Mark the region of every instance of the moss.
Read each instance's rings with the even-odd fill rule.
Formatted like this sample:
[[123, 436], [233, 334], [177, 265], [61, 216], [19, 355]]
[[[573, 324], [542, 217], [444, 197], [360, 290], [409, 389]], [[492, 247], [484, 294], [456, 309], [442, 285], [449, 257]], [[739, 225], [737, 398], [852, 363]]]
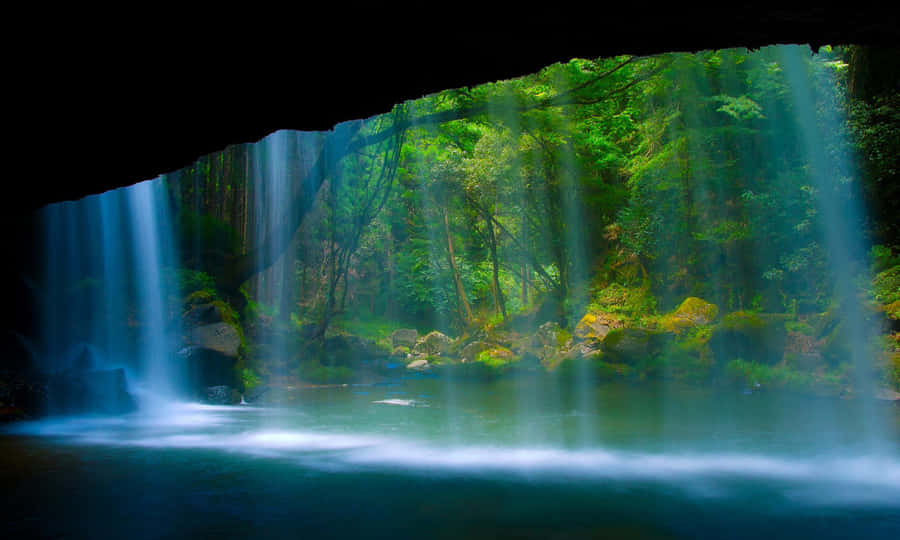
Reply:
[[718, 306], [696, 297], [687, 297], [674, 311], [661, 317], [658, 322], [660, 326], [668, 332], [681, 333], [694, 328], [708, 325], [714, 322], [718, 314]]
[[719, 327], [726, 330], [735, 330], [739, 331], [763, 329], [767, 327], [767, 321], [763, 316], [757, 313], [746, 311], [737, 311], [724, 316]]
[[201, 290], [197, 290], [191, 293], [185, 300], [185, 304], [191, 305], [211, 303], [217, 298], [215, 294], [212, 290], [205, 289]]
[[653, 316], [656, 312], [656, 299], [647, 288], [639, 287], [627, 287], [617, 283], [613, 283], [597, 292], [588, 307], [588, 311], [602, 311], [618, 315], [626, 319], [632, 319], [637, 322], [642, 322], [646, 317]]
[[501, 368], [520, 359], [516, 356], [508, 349], [500, 347], [495, 347], [481, 351], [476, 357], [476, 362], [480, 363], [492, 368]]
[[900, 391], [900, 353], [890, 353], [887, 357], [886, 382], [895, 390]]
[[883, 305], [892, 304], [900, 300], [900, 264], [877, 274], [872, 281], [872, 289], [870, 293], [873, 299]]
[[623, 328], [610, 330], [604, 341], [604, 347], [612, 349], [622, 342], [625, 337], [625, 330]]
[[787, 331], [785, 327], [786, 315], [762, 314], [753, 312], [739, 311], [724, 316], [719, 324], [713, 328], [709, 343], [712, 351], [719, 362], [724, 363], [736, 357], [750, 361], [772, 365], [780, 362], [783, 356], [787, 340]]

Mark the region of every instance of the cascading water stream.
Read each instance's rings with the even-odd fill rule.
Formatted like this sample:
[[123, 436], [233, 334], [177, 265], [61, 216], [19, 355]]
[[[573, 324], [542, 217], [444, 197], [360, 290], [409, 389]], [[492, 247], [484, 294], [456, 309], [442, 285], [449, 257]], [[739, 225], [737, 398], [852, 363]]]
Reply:
[[[178, 339], [178, 316], [172, 309], [172, 301], [178, 297], [173, 281], [174, 259], [173, 239], [162, 181], [155, 180], [73, 202], [56, 204], [43, 211], [47, 242], [44, 315], [43, 364], [47, 372], [59, 374], [56, 396], [51, 386], [51, 412], [120, 411], [125, 380], [118, 374], [108, 381], [105, 374], [120, 369], [127, 373], [128, 389], [140, 395], [142, 408], [151, 409], [161, 402], [172, 400], [181, 389], [181, 374], [173, 355]], [[87, 395], [67, 395], [81, 392], [81, 386], [88, 388]], [[54, 405], [53, 398], [61, 398], [63, 402]]]

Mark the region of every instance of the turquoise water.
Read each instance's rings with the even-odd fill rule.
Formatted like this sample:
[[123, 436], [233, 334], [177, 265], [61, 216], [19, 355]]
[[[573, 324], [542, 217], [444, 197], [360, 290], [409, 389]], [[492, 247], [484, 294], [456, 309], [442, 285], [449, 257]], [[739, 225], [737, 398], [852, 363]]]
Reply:
[[292, 406], [211, 406], [176, 402], [152, 415], [65, 418], [10, 426], [0, 437], [0, 474], [10, 496], [4, 507], [6, 528], [15, 536], [34, 534], [45, 537], [221, 537], [564, 538], [623, 537], [650, 538], [746, 538], [758, 536], [896, 538], [900, 530], [900, 410], [883, 404], [890, 431], [877, 449], [864, 446], [854, 436], [860, 412], [857, 402], [658, 386], [600, 385], [575, 402], [565, 381], [535, 379], [476, 382], [422, 378], [396, 380], [380, 385], [290, 390]]

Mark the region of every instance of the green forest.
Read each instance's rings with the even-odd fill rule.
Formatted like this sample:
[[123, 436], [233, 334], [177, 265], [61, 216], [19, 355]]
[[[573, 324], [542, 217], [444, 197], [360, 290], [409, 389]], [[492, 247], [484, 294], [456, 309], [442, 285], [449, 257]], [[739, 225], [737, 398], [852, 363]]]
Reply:
[[[835, 291], [851, 289], [872, 332], [865, 337], [870, 370], [880, 387], [900, 391], [900, 217], [897, 212], [900, 99], [894, 86], [881, 84], [865, 67], [873, 61], [861, 47], [823, 47], [815, 55], [805, 46], [572, 60], [517, 79], [446, 91], [401, 104], [382, 116], [341, 124], [328, 133], [279, 132], [258, 143], [232, 146], [163, 177], [174, 215], [180, 257], [178, 310], [186, 326], [222, 320], [233, 329], [236, 347], [219, 347], [231, 364], [234, 388], [248, 396], [274, 385], [350, 384], [391, 368], [419, 374], [492, 377], [528, 374], [641, 382], [652, 379], [849, 396], [858, 390], [848, 331], [848, 298]], [[848, 215], [837, 232], [829, 229], [831, 206]], [[829, 244], [834, 237], [849, 237], [850, 251]], [[280, 175], [280, 185], [260, 181]]]

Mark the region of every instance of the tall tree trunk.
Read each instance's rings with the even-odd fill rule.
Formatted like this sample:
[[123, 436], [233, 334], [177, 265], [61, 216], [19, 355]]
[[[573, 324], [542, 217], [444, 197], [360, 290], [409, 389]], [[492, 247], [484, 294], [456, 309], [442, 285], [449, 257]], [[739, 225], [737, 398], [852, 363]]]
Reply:
[[448, 257], [453, 276], [456, 289], [459, 315], [463, 325], [468, 326], [470, 322], [474, 319], [470, 305], [467, 299], [456, 262], [451, 233], [450, 230], [448, 216], [446, 208], [441, 209], [448, 250]]
[[499, 260], [497, 250], [497, 242], [493, 219], [487, 219], [486, 224], [488, 234], [492, 263], [492, 294], [494, 298], [495, 312], [502, 314], [503, 320], [507, 321], [507, 315], [504, 296], [499, 281]]
[[[523, 256], [521, 259], [521, 305], [524, 310], [528, 303], [528, 283], [529, 279], [527, 267], [527, 258]], [[524, 209], [523, 208], [521, 216], [521, 234], [523, 243], [527, 245], [527, 221]]]

